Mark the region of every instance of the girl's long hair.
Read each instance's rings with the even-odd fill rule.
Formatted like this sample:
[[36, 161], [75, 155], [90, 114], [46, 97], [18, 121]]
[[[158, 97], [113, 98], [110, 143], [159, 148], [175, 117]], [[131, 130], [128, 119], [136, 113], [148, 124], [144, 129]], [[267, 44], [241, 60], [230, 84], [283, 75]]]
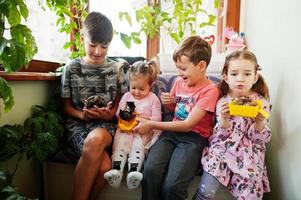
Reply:
[[[222, 72], [222, 76], [227, 75], [230, 61], [241, 58], [241, 59], [245, 59], [250, 61], [254, 63], [255, 69], [255, 74], [257, 74], [261, 69], [257, 62], [257, 58], [256, 57], [251, 51], [245, 50], [237, 50], [228, 55], [225, 60], [224, 66]], [[259, 77], [256, 83], [252, 86], [251, 90], [252, 90], [256, 92], [262, 96], [267, 99], [269, 99], [269, 92], [268, 87], [264, 79], [260, 73]], [[223, 79], [218, 85], [218, 87], [221, 93], [221, 96], [226, 96], [229, 92], [229, 87], [225, 80]]]

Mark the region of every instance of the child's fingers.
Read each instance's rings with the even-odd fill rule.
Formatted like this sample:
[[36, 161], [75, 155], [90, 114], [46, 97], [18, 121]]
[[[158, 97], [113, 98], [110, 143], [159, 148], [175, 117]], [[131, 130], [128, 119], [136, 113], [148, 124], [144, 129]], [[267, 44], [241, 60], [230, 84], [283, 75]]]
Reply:
[[170, 104], [175, 102], [175, 98], [174, 97], [169, 94], [171, 93], [162, 93], [161, 96], [161, 102], [164, 104]]
[[110, 109], [113, 107], [113, 102], [111, 100], [109, 103], [108, 101], [107, 108]]
[[135, 120], [139, 122], [146, 120], [145, 119], [141, 117], [136, 117]]

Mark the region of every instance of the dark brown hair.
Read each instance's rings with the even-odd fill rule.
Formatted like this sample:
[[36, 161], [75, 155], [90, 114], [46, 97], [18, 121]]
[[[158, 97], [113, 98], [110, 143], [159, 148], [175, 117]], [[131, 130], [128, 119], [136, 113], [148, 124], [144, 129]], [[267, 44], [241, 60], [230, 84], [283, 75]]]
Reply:
[[[257, 62], [257, 58], [256, 57], [251, 51], [245, 50], [237, 50], [228, 55], [225, 60], [224, 66], [222, 71], [222, 75], [227, 75], [230, 61], [237, 59], [245, 59], [250, 61], [254, 63], [255, 70], [255, 74], [257, 74], [259, 70], [261, 70]], [[267, 85], [264, 80], [264, 79], [261, 74], [259, 74], [259, 78], [255, 84], [254, 83], [251, 89], [267, 99], [269, 99], [269, 91]], [[225, 80], [223, 79], [219, 84], [218, 86], [220, 90], [222, 96], [228, 95], [229, 91], [229, 87]]]
[[211, 47], [208, 42], [199, 36], [191, 36], [187, 38], [174, 50], [173, 57], [174, 62], [176, 62], [182, 57], [180, 56], [185, 56], [189, 58], [189, 61], [196, 65], [201, 61], [205, 61], [207, 65], [206, 68], [209, 64], [211, 59], [212, 53]]
[[111, 21], [104, 15], [98, 12], [93, 12], [89, 13], [84, 22], [83, 27], [83, 32], [84, 36], [89, 37], [92, 43], [96, 43], [107, 44], [111, 42], [113, 37], [113, 27]]

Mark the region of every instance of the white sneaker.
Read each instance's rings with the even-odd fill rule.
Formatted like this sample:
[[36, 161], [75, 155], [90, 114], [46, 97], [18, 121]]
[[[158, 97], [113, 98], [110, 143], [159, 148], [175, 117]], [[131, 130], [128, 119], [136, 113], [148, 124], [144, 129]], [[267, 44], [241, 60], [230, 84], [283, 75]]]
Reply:
[[104, 174], [104, 177], [110, 185], [111, 186], [115, 188], [119, 188], [121, 183], [123, 173], [119, 170], [113, 169], [109, 171]]
[[135, 171], [133, 172], [129, 172], [127, 176], [127, 185], [128, 189], [137, 189], [135, 188], [139, 187], [141, 180], [142, 182], [143, 177], [142, 173]]

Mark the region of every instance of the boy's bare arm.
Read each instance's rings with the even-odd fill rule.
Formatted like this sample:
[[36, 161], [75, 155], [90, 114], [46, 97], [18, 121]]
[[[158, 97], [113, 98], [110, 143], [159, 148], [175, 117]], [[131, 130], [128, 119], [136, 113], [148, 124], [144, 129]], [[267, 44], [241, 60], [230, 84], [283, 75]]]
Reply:
[[195, 107], [189, 114], [187, 118], [183, 121], [182, 121], [160, 122], [156, 121], [147, 120], [139, 118], [137, 120], [141, 122], [138, 125], [134, 130], [139, 132], [142, 134], [146, 134], [151, 131], [149, 130], [156, 129], [164, 131], [187, 132], [191, 131], [200, 121], [203, 118], [207, 111], [203, 110], [199, 108]]
[[78, 110], [77, 109], [73, 107], [72, 102], [70, 98], [64, 98], [63, 100], [64, 106], [64, 110], [67, 115], [72, 117], [80, 119], [86, 121], [88, 120], [88, 118], [85, 113], [85, 112]]

